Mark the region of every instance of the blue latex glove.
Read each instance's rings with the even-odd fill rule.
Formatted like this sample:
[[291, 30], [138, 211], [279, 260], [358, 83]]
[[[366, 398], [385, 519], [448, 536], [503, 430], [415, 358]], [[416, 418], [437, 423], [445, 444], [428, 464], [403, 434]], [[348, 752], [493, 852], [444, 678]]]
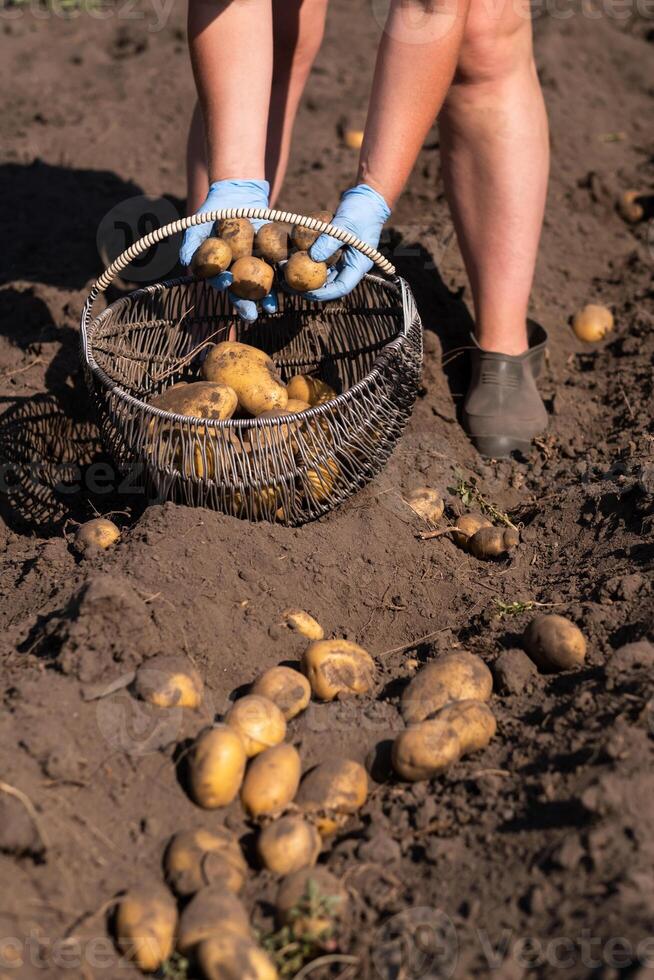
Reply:
[[[211, 185], [208, 196], [197, 213], [228, 208], [268, 208], [269, 184], [264, 180], [239, 180], [229, 179], [215, 182]], [[208, 222], [187, 229], [185, 233], [180, 251], [180, 263], [185, 266], [190, 266], [193, 255], [204, 240], [213, 233], [213, 223]], [[240, 299], [228, 291], [229, 298], [240, 318], [248, 322], [255, 322], [259, 313], [255, 301]], [[232, 274], [227, 271], [208, 281], [218, 290], [228, 290], [233, 280]], [[275, 292], [271, 292], [260, 301], [265, 312], [274, 313], [277, 309], [277, 300]], [[251, 222], [257, 232], [265, 220], [255, 220]]]
[[[364, 182], [344, 193], [332, 223], [335, 226], [353, 233], [365, 243], [377, 248], [382, 228], [392, 213], [383, 197]], [[352, 291], [373, 266], [373, 262], [355, 248], [346, 247], [342, 258], [330, 272], [327, 283], [320, 288], [303, 294], [309, 300], [323, 301], [337, 299]], [[315, 261], [325, 261], [343, 245], [336, 239], [325, 234], [320, 236], [309, 250], [310, 257]]]

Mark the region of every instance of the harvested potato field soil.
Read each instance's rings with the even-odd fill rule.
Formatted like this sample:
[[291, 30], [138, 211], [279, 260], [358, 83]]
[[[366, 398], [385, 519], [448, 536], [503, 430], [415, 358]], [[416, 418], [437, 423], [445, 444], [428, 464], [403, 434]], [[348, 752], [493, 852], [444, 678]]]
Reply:
[[[26, 9], [2, 20], [0, 187], [6, 215], [0, 289], [0, 508], [0, 608], [3, 710], [0, 716], [0, 977], [137, 977], [111, 939], [115, 895], [152, 877], [161, 879], [165, 845], [178, 830], [227, 825], [241, 840], [249, 865], [243, 900], [260, 935], [270, 937], [278, 878], [258, 866], [253, 829], [238, 800], [225, 809], [203, 811], [188, 798], [187, 759], [192, 739], [268, 666], [299, 663], [308, 641], [282, 622], [287, 606], [306, 608], [330, 635], [355, 641], [371, 653], [377, 668], [372, 692], [311, 707], [288, 723], [288, 738], [300, 753], [303, 770], [339, 755], [364, 764], [371, 778], [367, 802], [325, 845], [320, 860], [348, 892], [349, 909], [312, 968], [311, 978], [544, 977], [646, 977], [654, 967], [654, 599], [654, 451], [651, 432], [654, 335], [652, 222], [627, 223], [615, 207], [623, 190], [654, 187], [652, 24], [644, 15], [617, 19], [571, 6], [569, 18], [542, 14], [536, 22], [537, 55], [552, 126], [553, 172], [532, 313], [550, 332], [550, 354], [540, 382], [551, 424], [528, 458], [495, 463], [480, 461], [457, 423], [466, 380], [469, 295], [442, 191], [436, 129], [393, 216], [387, 247], [415, 292], [425, 329], [425, 369], [415, 413], [388, 466], [369, 486], [330, 516], [298, 529], [248, 524], [216, 513], [167, 503], [147, 506], [111, 475], [90, 416], [78, 363], [78, 317], [91, 282], [101, 270], [95, 232], [110, 209], [142, 193], [180, 214], [184, 192], [182, 139], [194, 99], [180, 8], [161, 23], [145, 2], [140, 17], [40, 17]], [[282, 206], [299, 212], [333, 206], [354, 173], [356, 154], [339, 139], [335, 106], [347, 105], [349, 126], [361, 126], [379, 26], [369, 7], [332, 0], [325, 42], [302, 106]], [[389, 772], [389, 744], [400, 728], [402, 691], [421, 665], [462, 649], [478, 655], [491, 668], [497, 734], [486, 749], [462, 759], [430, 782], [402, 783]], [[442, 528], [480, 500], [520, 528], [520, 545], [499, 561], [479, 561], [447, 536], [421, 538], [431, 528], [403, 502], [411, 489], [436, 487], [446, 500]], [[155, 655], [191, 657], [206, 687], [202, 709], [157, 708], [131, 694], [134, 670]], [[557, 613], [579, 625], [588, 643], [584, 665], [559, 675], [539, 672], [523, 651], [523, 631], [536, 613]], [[121, 529], [121, 540], [106, 552], [79, 554], [72, 545], [76, 521], [109, 514]], [[590, 301], [611, 307], [616, 328], [598, 344], [584, 344], [571, 331], [569, 316]], [[194, 976], [178, 959], [163, 976]], [[341, 41], [346, 26], [358, 38], [355, 52]], [[76, 492], [52, 491], [54, 472]]]

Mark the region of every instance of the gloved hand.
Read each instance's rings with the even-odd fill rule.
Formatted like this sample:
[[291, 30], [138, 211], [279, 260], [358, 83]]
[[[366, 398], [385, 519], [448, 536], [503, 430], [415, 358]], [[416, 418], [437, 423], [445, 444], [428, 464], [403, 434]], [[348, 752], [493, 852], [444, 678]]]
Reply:
[[[335, 226], [353, 233], [365, 243], [377, 248], [382, 228], [390, 216], [390, 209], [381, 195], [363, 182], [344, 193], [332, 223]], [[373, 262], [353, 247], [346, 247], [342, 258], [330, 272], [328, 280], [321, 288], [303, 294], [307, 299], [321, 301], [337, 299], [351, 292], [373, 266]], [[319, 237], [309, 250], [310, 257], [315, 261], [325, 261], [343, 245], [336, 239], [325, 234]]]
[[[197, 213], [227, 208], [268, 207], [269, 185], [265, 180], [230, 180], [216, 181], [211, 185], [208, 196]], [[208, 222], [187, 229], [185, 233], [180, 251], [180, 263], [189, 267], [194, 254], [203, 241], [211, 235], [213, 230], [213, 223]], [[239, 298], [229, 292], [229, 298], [240, 318], [248, 322], [256, 321], [258, 314], [256, 302]], [[208, 281], [218, 290], [228, 290], [233, 280], [232, 274], [227, 271]], [[277, 299], [275, 293], [271, 292], [261, 300], [262, 308], [269, 313], [277, 312]], [[266, 222], [262, 220], [255, 220], [251, 222], [257, 231]]]

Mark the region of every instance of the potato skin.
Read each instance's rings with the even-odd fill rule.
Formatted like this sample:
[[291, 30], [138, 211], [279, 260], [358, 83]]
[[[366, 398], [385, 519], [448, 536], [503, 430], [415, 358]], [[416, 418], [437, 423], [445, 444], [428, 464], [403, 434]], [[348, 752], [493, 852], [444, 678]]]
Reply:
[[452, 536], [456, 544], [462, 548], [466, 548], [469, 540], [480, 528], [488, 527], [492, 527], [491, 522], [482, 515], [474, 513], [466, 513], [457, 518]]
[[205, 980], [278, 980], [279, 975], [273, 963], [264, 950], [252, 941], [228, 932], [209, 937], [198, 944], [195, 951], [195, 959]]
[[324, 631], [322, 626], [307, 611], [297, 608], [292, 607], [284, 610], [282, 614], [285, 622], [288, 627], [313, 641], [324, 639]]
[[149, 402], [151, 406], [177, 414], [185, 416], [207, 419], [230, 419], [237, 407], [237, 395], [234, 389], [227, 385], [209, 380], [205, 380], [168, 388]]
[[594, 304], [588, 304], [574, 315], [572, 323], [573, 331], [580, 340], [588, 343], [597, 342], [603, 339], [605, 335], [613, 329], [614, 321], [613, 315], [609, 309], [603, 306]]
[[336, 398], [337, 394], [328, 384], [320, 379], [304, 375], [296, 375], [289, 380], [287, 387], [289, 398], [308, 402], [311, 408]]
[[497, 724], [492, 711], [486, 703], [476, 700], [462, 700], [445, 706], [438, 714], [438, 718], [445, 724], [450, 725], [457, 735], [460, 747], [460, 755], [464, 755], [470, 752], [479, 751], [487, 746], [496, 733]]
[[233, 731], [237, 732], [243, 744], [248, 758], [254, 757], [265, 750], [277, 745], [284, 740], [286, 733], [286, 722], [283, 714], [276, 704], [266, 698], [254, 694], [250, 694], [236, 700], [225, 718], [225, 722]]
[[96, 518], [86, 522], [78, 527], [75, 534], [75, 549], [82, 554], [88, 549], [107, 549], [120, 540], [120, 529], [111, 521], [104, 518]]
[[[321, 233], [299, 225], [295, 225], [292, 230], [291, 237], [294, 247], [300, 251], [308, 251]], [[328, 211], [313, 211], [308, 214], [308, 217], [327, 223], [331, 222], [333, 218], [333, 214]]]
[[340, 694], [364, 694], [372, 689], [375, 672], [375, 663], [366, 650], [351, 641], [343, 639], [313, 641], [309, 646], [302, 659], [302, 669], [309, 681], [314, 695], [320, 700], [331, 701]]
[[287, 815], [274, 821], [263, 828], [257, 842], [258, 855], [264, 867], [278, 875], [287, 875], [307, 867], [313, 867], [320, 852], [322, 843], [318, 830], [300, 815]]
[[230, 247], [232, 254], [232, 261], [251, 255], [254, 241], [254, 227], [247, 218], [233, 218], [231, 219], [224, 219], [216, 223], [216, 230], [219, 237]]
[[287, 226], [278, 222], [268, 222], [262, 226], [255, 236], [254, 245], [254, 254], [271, 263], [278, 263], [284, 261], [288, 258], [290, 239], [290, 232]]
[[213, 882], [219, 882], [236, 895], [241, 890], [247, 875], [247, 866], [237, 839], [229, 830], [219, 825], [210, 830], [202, 828], [180, 831], [171, 838], [164, 857], [166, 880], [176, 895], [187, 898]]
[[194, 253], [190, 267], [197, 278], [206, 279], [217, 276], [228, 269], [232, 261], [232, 252], [228, 243], [219, 238], [211, 236], [204, 241]]
[[189, 784], [193, 798], [198, 805], [208, 808], [224, 807], [234, 800], [240, 789], [245, 771], [246, 757], [245, 747], [238, 733], [225, 724], [206, 730], [198, 736], [189, 758]]
[[492, 559], [504, 557], [510, 553], [519, 544], [519, 534], [514, 528], [483, 527], [478, 530], [468, 539], [467, 548], [474, 556], [480, 559]]
[[183, 955], [188, 955], [198, 943], [215, 935], [229, 932], [250, 941], [252, 937], [249, 920], [245, 909], [239, 900], [220, 883], [216, 883], [203, 888], [193, 897], [180, 916], [177, 940], [177, 951]]
[[357, 812], [366, 802], [368, 791], [368, 776], [363, 766], [353, 760], [339, 759], [332, 759], [318, 765], [308, 772], [302, 780], [295, 802], [315, 824], [320, 834], [325, 836], [332, 833], [346, 822], [347, 817]]
[[200, 675], [189, 659], [182, 657], [174, 657], [159, 655], [144, 661], [137, 670], [134, 682], [134, 690], [138, 697], [149, 703], [161, 708], [180, 707], [195, 709], [201, 706], [203, 694], [203, 683]]
[[119, 903], [116, 914], [115, 929], [119, 947], [127, 958], [135, 962], [143, 972], [155, 972], [172, 954], [177, 923], [177, 907], [172, 895], [162, 884], [154, 883], [140, 886], [129, 890]]
[[219, 344], [210, 351], [202, 366], [202, 374], [205, 379], [227, 385], [235, 390], [240, 406], [254, 416], [270, 410], [284, 410], [288, 401], [288, 393], [279, 376], [272, 360], [259, 351], [253, 355], [254, 348], [232, 342], [227, 346]]
[[425, 520], [434, 523], [440, 519], [444, 512], [444, 503], [442, 498], [438, 492], [432, 488], [428, 487], [422, 487], [412, 490], [405, 498], [406, 502], [413, 511], [419, 516]]
[[523, 643], [525, 650], [539, 669], [548, 672], [558, 672], [573, 669], [580, 666], [584, 663], [586, 652], [586, 641], [582, 632], [574, 623], [564, 617], [554, 614], [543, 614], [535, 616], [527, 627], [523, 636]]
[[230, 270], [234, 278], [229, 290], [240, 298], [252, 300], [261, 300], [271, 291], [274, 278], [273, 268], [261, 259], [249, 256], [238, 259], [233, 265]]
[[284, 274], [285, 280], [289, 287], [299, 292], [318, 289], [324, 285], [327, 279], [328, 268], [325, 262], [314, 262], [305, 251], [298, 251], [292, 255], [284, 267]]
[[340, 469], [335, 459], [330, 457], [325, 462], [317, 463], [306, 471], [306, 478], [308, 482], [310, 494], [316, 502], [320, 502], [328, 498], [332, 492], [336, 480], [340, 474]]
[[298, 790], [301, 772], [301, 762], [299, 754], [292, 745], [282, 743], [262, 752], [252, 761], [246, 773], [241, 792], [241, 801], [246, 812], [253, 818], [272, 817], [279, 815], [293, 800]]
[[[348, 897], [345, 889], [337, 878], [323, 867], [318, 866], [314, 868], [306, 868], [291, 874], [284, 878], [278, 890], [275, 903], [277, 919], [280, 925], [291, 925], [295, 937], [305, 936], [317, 939], [332, 929], [336, 920], [344, 918], [348, 905]], [[330, 899], [333, 911], [331, 916], [310, 917], [309, 914], [297, 916], [297, 909], [307, 902], [309, 882], [313, 882], [313, 888], [323, 897]]]
[[618, 199], [617, 204], [618, 210], [621, 215], [627, 222], [635, 224], [642, 220], [645, 215], [645, 207], [638, 201], [646, 196], [640, 191], [631, 189], [622, 193]]
[[422, 668], [413, 678], [402, 694], [400, 709], [406, 725], [416, 724], [433, 715], [450, 702], [466, 700], [488, 701], [492, 692], [492, 673], [480, 658], [467, 652], [461, 651], [441, 657]]
[[495, 719], [488, 705], [479, 701], [465, 700], [448, 704], [432, 718], [409, 727], [396, 737], [392, 750], [392, 764], [397, 774], [407, 781], [419, 781], [429, 779], [443, 771], [466, 753], [483, 749], [489, 742], [497, 730]]
[[251, 693], [255, 694], [268, 699], [278, 706], [287, 721], [297, 716], [308, 706], [311, 696], [311, 687], [306, 677], [298, 671], [281, 665], [271, 668], [262, 674], [254, 683]]

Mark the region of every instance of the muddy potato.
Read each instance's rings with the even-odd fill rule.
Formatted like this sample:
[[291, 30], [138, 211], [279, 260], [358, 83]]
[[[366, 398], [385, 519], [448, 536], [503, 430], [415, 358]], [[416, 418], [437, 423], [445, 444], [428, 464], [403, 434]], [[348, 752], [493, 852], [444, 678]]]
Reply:
[[257, 849], [262, 865], [273, 873], [284, 876], [315, 864], [321, 849], [321, 837], [316, 827], [301, 816], [288, 814], [274, 821], [263, 828], [257, 842]]
[[467, 547], [471, 554], [480, 559], [491, 559], [505, 557], [519, 545], [519, 533], [515, 528], [482, 527], [471, 536], [467, 543]]
[[311, 640], [322, 640], [324, 637], [324, 631], [321, 625], [308, 613], [304, 610], [297, 608], [286, 608], [282, 614], [285, 623], [289, 628]]
[[136, 963], [143, 972], [153, 973], [172, 955], [177, 921], [177, 907], [172, 895], [162, 884], [155, 882], [130, 889], [120, 901], [116, 912], [115, 929], [119, 947], [126, 957]]
[[222, 219], [216, 223], [216, 233], [230, 248], [234, 262], [241, 258], [252, 254], [255, 230], [253, 226], [248, 219], [242, 218]]
[[400, 708], [406, 725], [418, 723], [433, 715], [450, 702], [466, 700], [488, 701], [492, 692], [492, 674], [484, 662], [476, 655], [463, 651], [443, 656], [423, 667], [412, 679], [403, 692]]
[[254, 245], [254, 254], [268, 262], [274, 264], [284, 261], [288, 258], [290, 237], [289, 227], [279, 222], [268, 222], [262, 226], [255, 236]]
[[452, 535], [453, 539], [458, 546], [462, 548], [466, 548], [469, 540], [476, 532], [482, 528], [492, 527], [491, 522], [482, 515], [474, 513], [467, 513], [458, 517], [455, 523]]
[[325, 262], [314, 262], [305, 251], [298, 251], [293, 254], [284, 267], [284, 275], [286, 283], [294, 290], [301, 292], [318, 289], [324, 285], [327, 279], [328, 267]]
[[467, 752], [476, 751], [486, 746], [495, 733], [496, 725], [492, 712], [486, 704], [480, 701], [466, 700], [449, 704], [440, 711], [434, 717], [411, 726], [397, 735], [392, 748], [392, 766], [400, 777], [409, 781], [417, 781], [429, 779], [443, 771]]
[[192, 797], [198, 805], [208, 808], [215, 808], [225, 806], [232, 802], [239, 792], [243, 779], [247, 757], [243, 742], [239, 734], [233, 728], [226, 725], [220, 725], [205, 731], [198, 736], [189, 757], [189, 785]]
[[348, 897], [345, 889], [337, 878], [323, 867], [318, 866], [314, 868], [306, 868], [288, 875], [282, 882], [277, 893], [275, 905], [277, 918], [280, 925], [291, 926], [294, 937], [317, 941], [327, 936], [346, 915], [348, 906]]
[[320, 764], [308, 772], [303, 778], [295, 801], [301, 809], [315, 824], [320, 834], [326, 836], [334, 832], [346, 822], [347, 817], [357, 812], [366, 801], [368, 792], [368, 776], [363, 766], [353, 760], [333, 759]]
[[274, 702], [255, 694], [249, 694], [235, 701], [225, 718], [225, 722], [233, 731], [237, 732], [242, 741], [248, 758], [254, 757], [265, 750], [282, 743], [286, 734], [286, 722], [283, 714]]
[[207, 279], [215, 277], [228, 269], [232, 261], [232, 252], [230, 246], [220, 238], [214, 237], [208, 237], [199, 247], [194, 254], [191, 263], [191, 268], [196, 277], [202, 279]]
[[645, 209], [640, 201], [644, 196], [642, 192], [632, 189], [622, 193], [618, 199], [617, 204], [618, 210], [623, 219], [630, 223], [636, 224], [644, 218], [645, 214]]
[[[300, 251], [308, 251], [321, 233], [299, 225], [295, 225], [292, 230], [291, 236], [294, 247]], [[308, 217], [327, 223], [331, 223], [333, 216], [332, 212], [325, 211], [313, 211], [308, 214]]]
[[313, 641], [305, 651], [302, 661], [302, 669], [308, 679], [315, 697], [323, 701], [331, 701], [339, 695], [352, 694], [357, 695], [366, 693], [372, 689], [375, 672], [375, 663], [366, 650], [351, 641], [343, 639]]
[[230, 891], [236, 894], [241, 890], [247, 875], [247, 866], [237, 839], [227, 828], [218, 825], [211, 830], [202, 828], [180, 831], [169, 842], [164, 859], [165, 879], [178, 897], [192, 896], [202, 888], [214, 882], [221, 883]]
[[442, 516], [444, 512], [444, 503], [442, 498], [438, 492], [432, 488], [428, 487], [421, 487], [411, 491], [405, 498], [407, 504], [417, 515], [427, 521], [434, 523], [438, 521]]
[[239, 258], [233, 265], [230, 270], [234, 278], [229, 290], [238, 297], [255, 301], [263, 299], [272, 289], [274, 274], [273, 268], [261, 259], [250, 256]]
[[601, 341], [607, 333], [613, 329], [614, 321], [611, 311], [604, 306], [593, 304], [588, 304], [574, 315], [572, 322], [572, 328], [577, 337], [582, 341], [590, 343]]
[[247, 769], [241, 792], [242, 805], [250, 817], [255, 818], [277, 816], [293, 801], [298, 789], [301, 772], [301, 761], [297, 750], [290, 744], [279, 744], [258, 754]]
[[205, 379], [231, 387], [235, 392], [240, 406], [248, 413], [255, 416], [270, 410], [281, 410], [286, 407], [288, 400], [288, 393], [279, 376], [273, 361], [262, 352], [248, 345], [231, 342], [225, 342], [217, 345], [211, 349], [202, 366], [202, 374]]
[[139, 698], [161, 708], [180, 707], [196, 709], [202, 704], [203, 684], [200, 674], [187, 658], [181, 657], [159, 655], [150, 658], [140, 665], [137, 670], [134, 682], [134, 690]]
[[74, 541], [75, 549], [82, 554], [88, 549], [107, 549], [120, 540], [120, 530], [113, 522], [105, 518], [97, 518], [86, 522], [77, 528]]
[[237, 395], [234, 389], [227, 385], [207, 379], [202, 381], [172, 386], [150, 401], [150, 406], [184, 416], [205, 419], [230, 419], [237, 408]]
[[197, 945], [195, 952], [195, 959], [203, 977], [207, 980], [278, 980], [279, 974], [267, 953], [252, 941], [229, 932], [207, 938]]
[[445, 724], [450, 725], [457, 735], [460, 747], [460, 757], [471, 752], [479, 751], [487, 746], [496, 733], [497, 724], [491, 708], [485, 702], [471, 699], [456, 702], [446, 705], [436, 716]]
[[311, 377], [306, 375], [296, 375], [289, 380], [287, 387], [289, 398], [296, 399], [306, 402], [313, 407], [335, 399], [337, 396], [336, 392], [325, 382], [318, 378]]
[[179, 953], [186, 956], [193, 951], [197, 944], [214, 936], [228, 933], [239, 936], [246, 940], [252, 940], [252, 935], [247, 912], [237, 897], [225, 889], [221, 883], [214, 883], [201, 889], [185, 907], [180, 917], [177, 939], [177, 949]]
[[287, 722], [299, 714], [308, 706], [311, 696], [311, 687], [306, 677], [298, 671], [281, 665], [269, 669], [260, 676], [253, 685], [251, 693], [265, 698], [273, 702], [280, 710]]
[[554, 614], [542, 614], [535, 617], [528, 625], [523, 636], [523, 643], [525, 650], [540, 670], [551, 672], [559, 672], [581, 666], [585, 660], [586, 650], [586, 641], [582, 632], [574, 623], [564, 617]]

